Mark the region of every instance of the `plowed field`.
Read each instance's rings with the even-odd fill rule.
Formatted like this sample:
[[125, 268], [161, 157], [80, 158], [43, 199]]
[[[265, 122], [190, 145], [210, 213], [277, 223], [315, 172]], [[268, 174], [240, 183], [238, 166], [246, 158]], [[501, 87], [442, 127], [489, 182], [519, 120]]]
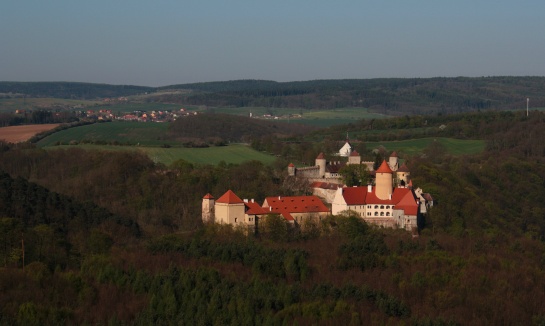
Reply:
[[39, 124], [37, 125], [30, 125], [14, 126], [4, 127], [0, 128], [0, 140], [12, 143], [16, 143], [25, 141], [29, 139], [36, 134], [45, 131], [50, 130], [58, 126], [60, 124]]

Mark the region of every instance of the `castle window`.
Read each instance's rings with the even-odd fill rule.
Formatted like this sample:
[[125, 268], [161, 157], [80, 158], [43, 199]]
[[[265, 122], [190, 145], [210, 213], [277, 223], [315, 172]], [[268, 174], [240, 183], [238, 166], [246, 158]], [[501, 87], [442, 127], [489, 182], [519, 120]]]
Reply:
[[388, 212], [387, 211], [386, 216], [390, 216], [390, 213]]
[[380, 216], [384, 216], [384, 212], [382, 212], [381, 211]]
[[376, 213], [373, 215], [378, 216], [378, 212], [374, 212]]
[[237, 219], [236, 217], [234, 222], [237, 223]]
[[379, 206], [377, 205], [376, 204], [374, 208], [377, 209], [378, 209]]
[[379, 207], [382, 209], [384, 209], [384, 206], [382, 205]]

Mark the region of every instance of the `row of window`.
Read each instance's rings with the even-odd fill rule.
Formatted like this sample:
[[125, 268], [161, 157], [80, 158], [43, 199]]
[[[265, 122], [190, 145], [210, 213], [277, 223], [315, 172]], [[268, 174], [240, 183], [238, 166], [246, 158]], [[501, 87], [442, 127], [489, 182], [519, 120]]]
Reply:
[[[381, 211], [379, 215], [379, 212], [375, 212], [374, 215], [375, 216], [390, 216], [390, 212], [385, 212], [387, 213], [382, 212]], [[371, 212], [367, 212], [367, 216], [372, 216], [372, 213]]]
[[[374, 205], [374, 209], [389, 209], [395, 207], [392, 205]], [[371, 209], [373, 205], [367, 205], [367, 209]], [[361, 205], [358, 207], [361, 209], [365, 208]]]

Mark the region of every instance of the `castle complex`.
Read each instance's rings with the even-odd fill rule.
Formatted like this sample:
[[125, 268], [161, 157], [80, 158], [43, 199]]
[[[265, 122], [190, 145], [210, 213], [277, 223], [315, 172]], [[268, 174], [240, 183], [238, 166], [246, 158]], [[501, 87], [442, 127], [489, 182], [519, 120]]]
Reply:
[[[260, 219], [268, 214], [280, 214], [286, 221], [300, 226], [307, 219], [320, 219], [330, 214], [336, 215], [344, 211], [352, 211], [369, 223], [384, 227], [401, 228], [415, 232], [418, 228], [420, 219], [433, 203], [431, 196], [420, 189], [413, 189], [409, 168], [403, 163], [400, 167], [397, 154], [393, 152], [389, 157], [388, 161], [384, 160], [377, 170], [373, 171], [373, 162], [362, 161], [360, 154], [353, 150], [347, 141], [337, 155], [348, 159], [344, 162], [338, 161], [326, 162], [324, 154], [320, 153], [316, 159], [316, 165], [312, 167], [296, 168], [292, 163], [288, 167], [288, 178], [304, 178], [313, 186], [315, 196], [267, 197], [261, 206], [253, 200], [243, 200], [230, 190], [216, 200], [209, 194], [203, 197], [202, 212], [203, 222], [219, 223], [245, 227], [256, 230]], [[365, 165], [376, 182], [367, 186], [349, 187], [343, 186], [339, 171], [345, 165]], [[318, 196], [324, 199], [332, 208], [327, 207]]]

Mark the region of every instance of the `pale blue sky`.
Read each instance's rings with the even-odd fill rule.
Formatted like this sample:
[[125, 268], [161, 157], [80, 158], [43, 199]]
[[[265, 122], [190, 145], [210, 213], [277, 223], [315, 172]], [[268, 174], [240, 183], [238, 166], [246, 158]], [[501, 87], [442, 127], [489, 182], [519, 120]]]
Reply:
[[545, 0], [464, 0], [452, 1], [430, 0], [362, 0], [358, 1], [286, 0], [267, 1], [231, 0], [170, 1], [112, 0], [79, 1], [75, 0], [2, 0], [0, 7], [0, 81], [71, 81], [159, 86], [181, 83], [244, 79], [264, 79], [280, 81], [351, 78], [521, 75], [545, 76]]

